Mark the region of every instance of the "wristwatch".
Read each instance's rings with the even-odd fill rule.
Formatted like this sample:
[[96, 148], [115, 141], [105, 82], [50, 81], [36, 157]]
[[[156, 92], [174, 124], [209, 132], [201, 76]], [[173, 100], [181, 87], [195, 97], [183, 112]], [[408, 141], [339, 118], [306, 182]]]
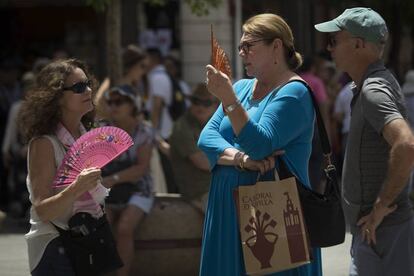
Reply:
[[239, 99], [236, 99], [236, 102], [232, 104], [227, 106], [223, 106], [224, 108], [225, 113], [229, 113], [236, 109], [240, 104], [241, 106], [241, 103]]
[[119, 181], [120, 178], [118, 174], [113, 174], [112, 177], [114, 181]]

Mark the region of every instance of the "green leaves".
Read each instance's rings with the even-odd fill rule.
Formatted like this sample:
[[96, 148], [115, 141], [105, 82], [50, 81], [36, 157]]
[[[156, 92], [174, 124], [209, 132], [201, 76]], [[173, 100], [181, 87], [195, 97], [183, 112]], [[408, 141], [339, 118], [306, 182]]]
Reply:
[[93, 7], [97, 12], [103, 12], [107, 9], [106, 8], [111, 0], [85, 0], [86, 5]]
[[[184, 0], [185, 2], [190, 8], [193, 13], [198, 16], [203, 16], [208, 15], [212, 8], [217, 8], [224, 0]], [[104, 12], [106, 9], [110, 1], [122, 1], [120, 0], [84, 0], [87, 5], [92, 7], [98, 12]], [[141, 0], [155, 6], [163, 6], [167, 4], [167, 0]]]
[[198, 16], [204, 16], [209, 14], [211, 8], [216, 8], [221, 4], [222, 0], [185, 0], [185, 1], [189, 6], [194, 14]]

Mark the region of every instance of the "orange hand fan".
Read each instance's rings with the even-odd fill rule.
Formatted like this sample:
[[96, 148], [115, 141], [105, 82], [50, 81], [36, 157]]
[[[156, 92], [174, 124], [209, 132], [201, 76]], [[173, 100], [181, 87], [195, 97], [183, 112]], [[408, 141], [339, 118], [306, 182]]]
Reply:
[[230, 80], [232, 76], [232, 74], [230, 64], [227, 56], [224, 51], [219, 44], [213, 33], [213, 27], [211, 24], [211, 37], [212, 57], [211, 64], [218, 70], [222, 72], [228, 76]]

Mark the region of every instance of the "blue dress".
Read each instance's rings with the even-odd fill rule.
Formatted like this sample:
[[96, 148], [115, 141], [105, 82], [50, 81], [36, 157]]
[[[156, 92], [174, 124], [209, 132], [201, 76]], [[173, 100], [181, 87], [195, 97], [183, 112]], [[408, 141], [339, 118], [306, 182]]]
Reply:
[[[282, 158], [293, 173], [306, 185], [310, 187], [308, 175], [308, 163], [311, 151], [311, 144], [313, 135], [314, 111], [310, 95], [305, 86], [299, 82], [291, 82], [258, 101], [251, 99], [255, 79], [243, 79], [234, 84], [234, 89], [238, 98], [249, 115], [249, 120], [239, 134], [235, 137], [229, 118], [224, 114], [221, 105], [217, 110], [203, 130], [198, 141], [198, 146], [207, 154], [212, 172], [212, 178], [204, 226], [202, 251], [200, 271], [200, 276], [235, 276], [246, 275], [245, 270], [235, 206], [233, 199], [233, 190], [241, 185], [248, 185], [256, 183], [258, 173], [250, 171], [240, 171], [232, 166], [225, 166], [217, 164], [218, 158], [226, 148], [236, 148], [242, 150], [253, 159], [258, 160], [265, 158], [278, 149], [284, 149], [285, 153]], [[313, 248], [313, 255], [314, 260], [309, 264], [293, 269], [273, 274], [279, 276], [311, 275], [315, 276], [322, 275], [320, 248]], [[272, 180], [272, 172], [261, 177], [261, 180]]]

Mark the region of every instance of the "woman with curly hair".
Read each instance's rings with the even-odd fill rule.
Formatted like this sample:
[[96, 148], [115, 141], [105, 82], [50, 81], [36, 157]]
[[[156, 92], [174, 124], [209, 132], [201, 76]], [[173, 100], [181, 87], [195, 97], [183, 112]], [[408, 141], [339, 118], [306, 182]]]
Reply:
[[[28, 245], [29, 267], [32, 275], [75, 275], [74, 270], [65, 252], [58, 232], [55, 226], [68, 230], [68, 220], [73, 214], [73, 207], [83, 194], [96, 186], [101, 176], [101, 169], [91, 168], [83, 170], [71, 185], [60, 188], [51, 187], [56, 173], [66, 151], [76, 139], [80, 137], [92, 125], [94, 106], [92, 100], [96, 82], [83, 63], [77, 60], [70, 59], [56, 61], [46, 66], [39, 74], [33, 91], [24, 101], [19, 119], [19, 123], [25, 138], [29, 141], [27, 186], [29, 191], [31, 204], [30, 217], [31, 229], [26, 235]], [[103, 212], [98, 202], [92, 200], [82, 207], [95, 218], [101, 217]]]

